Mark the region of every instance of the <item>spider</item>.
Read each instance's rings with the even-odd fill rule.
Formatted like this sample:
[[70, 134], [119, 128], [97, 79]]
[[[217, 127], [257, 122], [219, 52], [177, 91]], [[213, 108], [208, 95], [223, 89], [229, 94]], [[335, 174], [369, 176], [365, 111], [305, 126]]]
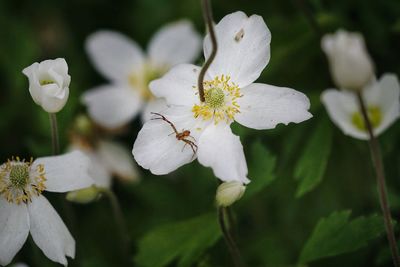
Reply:
[[[192, 133], [188, 130], [184, 130], [184, 129], [180, 132], [178, 132], [174, 124], [170, 121], [163, 115], [159, 113], [152, 112], [150, 113], [159, 117], [153, 118], [150, 120], [162, 120], [169, 124], [173, 130], [173, 132], [169, 135], [175, 134], [176, 139], [185, 143], [183, 148], [182, 151], [183, 151], [187, 144], [188, 145], [190, 146], [193, 152], [193, 158], [197, 152], [198, 147], [195, 143], [195, 138], [189, 134], [191, 134]], [[189, 140], [189, 138], [191, 138], [194, 140]]]

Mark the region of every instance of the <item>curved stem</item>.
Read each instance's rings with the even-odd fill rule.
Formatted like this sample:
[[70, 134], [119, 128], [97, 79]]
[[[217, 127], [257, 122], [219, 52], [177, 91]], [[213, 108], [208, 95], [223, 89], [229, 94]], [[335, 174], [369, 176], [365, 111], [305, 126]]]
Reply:
[[319, 39], [321, 39], [323, 34], [323, 33], [310, 8], [306, 6], [306, 0], [296, 0], [297, 5], [301, 10], [311, 27]]
[[208, 58], [204, 64], [199, 74], [198, 79], [198, 86], [200, 101], [205, 103], [204, 84], [203, 86], [204, 79], [206, 72], [215, 58], [218, 49], [216, 36], [214, 28], [212, 11], [211, 9], [210, 0], [202, 0], [202, 7], [204, 20], [205, 20], [210, 37], [212, 45], [212, 50], [209, 57]]
[[102, 189], [101, 192], [105, 194], [108, 198], [110, 202], [114, 216], [117, 226], [118, 230], [119, 229], [122, 246], [124, 254], [127, 258], [129, 262], [129, 250], [130, 252], [129, 243], [129, 236], [127, 228], [122, 211], [118, 199], [113, 191], [109, 189]]
[[58, 127], [56, 113], [49, 113], [50, 125], [51, 129], [52, 143], [52, 147], [53, 155], [58, 155], [60, 152], [59, 136], [58, 131]]
[[245, 266], [241, 258], [240, 252], [227, 227], [225, 219], [226, 208], [222, 207], [218, 207], [218, 218], [219, 224], [225, 240], [230, 252], [235, 267], [243, 267]]
[[357, 97], [362, 115], [364, 119], [365, 125], [369, 135], [369, 145], [372, 159], [375, 169], [377, 181], [377, 185], [379, 194], [381, 208], [383, 213], [384, 221], [388, 240], [391, 251], [393, 262], [395, 267], [400, 267], [400, 258], [395, 237], [387, 194], [385, 179], [383, 162], [379, 143], [374, 134], [373, 130], [372, 125], [368, 116], [367, 109], [363, 98], [361, 92], [357, 92]]

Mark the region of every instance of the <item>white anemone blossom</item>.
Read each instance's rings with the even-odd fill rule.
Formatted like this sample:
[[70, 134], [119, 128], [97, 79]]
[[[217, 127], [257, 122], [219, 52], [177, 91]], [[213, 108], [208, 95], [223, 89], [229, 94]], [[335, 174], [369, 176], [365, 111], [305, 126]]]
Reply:
[[176, 22], [166, 25], [157, 32], [150, 41], [146, 56], [136, 43], [120, 33], [112, 31], [98, 31], [89, 36], [86, 43], [86, 50], [95, 67], [105, 78], [109, 80], [110, 84], [98, 86], [86, 92], [82, 98], [82, 102], [87, 106], [90, 117], [98, 124], [106, 128], [113, 129], [123, 126], [136, 116], [142, 110], [142, 121], [146, 121], [150, 115], [150, 111], [162, 110], [165, 106], [165, 100], [155, 98], [148, 88], [148, 83], [152, 80], [160, 77], [174, 65], [191, 62], [198, 56], [201, 46], [200, 36], [196, 33], [191, 23], [185, 20]]
[[[379, 81], [374, 81], [364, 88], [361, 92], [363, 98], [366, 103], [367, 112], [373, 128], [374, 134], [377, 136], [382, 133], [400, 117], [400, 89], [399, 82], [396, 75], [392, 74], [384, 74]], [[360, 110], [356, 95], [350, 91], [341, 91], [334, 89], [329, 89], [324, 91], [321, 97], [324, 104], [330, 117], [337, 127], [339, 127], [345, 134], [358, 139], [368, 140], [369, 136]]]
[[69, 87], [71, 79], [70, 75], [68, 73], [68, 66], [64, 58], [58, 58], [53, 60], [46, 60], [39, 63], [35, 62], [31, 66], [27, 67], [21, 72], [29, 78], [29, 91], [35, 103], [41, 106], [46, 112], [53, 113], [59, 112], [65, 105], [69, 96]]
[[91, 186], [93, 182], [88, 173], [90, 165], [90, 160], [80, 152], [73, 152], [64, 155], [40, 158], [28, 162], [17, 158], [13, 158], [0, 166], [0, 265], [8, 265], [17, 253], [21, 249], [30, 233], [34, 241], [48, 258], [66, 266], [68, 262], [66, 256], [74, 258], [75, 254], [75, 241], [60, 217], [45, 197], [41, 195], [43, 191], [56, 192], [66, 192]]
[[72, 151], [77, 150], [82, 152], [91, 159], [92, 164], [89, 173], [92, 178], [93, 176], [94, 184], [95, 185], [102, 188], [110, 188], [113, 175], [115, 175], [123, 181], [131, 182], [138, 180], [138, 174], [135, 163], [129, 150], [122, 145], [114, 141], [104, 140], [97, 140], [95, 147], [90, 147], [84, 144], [73, 143], [70, 149]]
[[[215, 27], [219, 49], [215, 59], [208, 70], [204, 81], [205, 95], [205, 103], [199, 101], [197, 84], [200, 67], [194, 65], [184, 64], [176, 66], [160, 79], [154, 81], [149, 85], [155, 96], [165, 98], [170, 107], [160, 112], [170, 123], [155, 114], [152, 120], [146, 122], [138, 135], [133, 148], [133, 154], [139, 165], [158, 175], [166, 174], [197, 158], [202, 165], [212, 168], [216, 177], [224, 181], [239, 181], [243, 183], [249, 183], [247, 166], [242, 145], [238, 136], [234, 135], [230, 128], [230, 124], [235, 121], [247, 127], [257, 129], [273, 129], [278, 124], [298, 123], [313, 117], [308, 111], [310, 104], [309, 99], [302, 93], [292, 89], [253, 82], [258, 78], [270, 59], [270, 46], [271, 34], [262, 17], [255, 15], [249, 17], [242, 12], [235, 12], [224, 17]], [[204, 54], [207, 59], [212, 49], [210, 37], [206, 36], [204, 43]]]

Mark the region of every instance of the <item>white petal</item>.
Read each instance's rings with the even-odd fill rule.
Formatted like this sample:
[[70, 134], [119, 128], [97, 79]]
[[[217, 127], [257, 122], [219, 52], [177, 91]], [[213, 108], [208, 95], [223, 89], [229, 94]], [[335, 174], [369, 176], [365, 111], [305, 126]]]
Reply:
[[90, 186], [93, 184], [93, 180], [89, 175], [90, 163], [90, 159], [81, 152], [79, 151], [74, 151], [63, 155], [40, 158], [34, 161], [32, 168], [32, 172], [35, 172], [36, 166], [40, 164], [43, 164], [47, 181], [45, 182], [46, 190], [53, 192], [66, 192], [85, 188]]
[[[177, 140], [175, 133], [171, 126], [166, 122], [162, 120], [150, 120], [144, 124], [137, 137], [132, 152], [137, 163], [144, 168], [149, 170], [154, 174], [160, 175], [167, 174], [184, 165], [194, 160], [196, 156], [192, 150], [190, 145], [186, 145], [183, 141]], [[178, 132], [185, 130], [190, 130], [190, 134], [195, 139], [190, 139], [196, 144], [198, 135], [203, 129], [201, 121], [197, 122], [194, 118], [190, 108], [184, 107], [174, 107], [166, 110], [163, 114], [166, 118], [174, 124]]]
[[149, 85], [151, 90], [154, 95], [160, 98], [165, 98], [168, 104], [171, 104], [187, 106], [193, 106], [193, 104], [199, 102], [197, 87], [197, 81], [199, 73], [201, 68], [197, 66], [190, 64], [181, 64], [171, 69], [169, 72], [167, 72], [162, 78], [152, 81]]
[[99, 187], [108, 188], [111, 186], [112, 176], [111, 172], [110, 172], [106, 166], [104, 166], [103, 162], [98, 154], [94, 151], [93, 150], [82, 147], [77, 146], [75, 145], [76, 146], [71, 146], [68, 151], [79, 151], [85, 154], [91, 161], [89, 172], [90, 177], [93, 179], [95, 185]]
[[241, 92], [243, 96], [237, 100], [240, 107], [240, 113], [236, 114], [235, 120], [246, 127], [257, 129], [270, 129], [275, 128], [277, 124], [282, 123], [286, 125], [291, 122], [298, 123], [313, 117], [308, 111], [310, 105], [310, 101], [304, 94], [295, 90], [288, 88], [272, 86], [272, 85], [254, 83], [242, 89]]
[[15, 264], [14, 264], [10, 267], [30, 267], [26, 264], [22, 263], [17, 263]]
[[[270, 50], [271, 34], [262, 17], [255, 15], [249, 17], [244, 13], [240, 11], [225, 16], [215, 27], [218, 46], [217, 56], [211, 65], [208, 73], [213, 77], [223, 75], [229, 75], [232, 81], [239, 85], [239, 87], [245, 87], [257, 79], [270, 60]], [[204, 41], [204, 53], [206, 58], [208, 58], [212, 50], [211, 42], [208, 34]]]
[[321, 96], [321, 99], [326, 108], [329, 115], [334, 124], [342, 130], [345, 134], [361, 140], [368, 140], [368, 136], [366, 132], [358, 129], [352, 122], [352, 117], [355, 112], [359, 112], [359, 108], [355, 94], [345, 91], [341, 91], [330, 89], [323, 92]]
[[27, 209], [25, 204], [18, 205], [9, 203], [0, 195], [0, 265], [4, 266], [9, 264], [17, 253], [23, 246], [28, 236], [30, 224]]
[[60, 217], [45, 197], [41, 196], [33, 198], [31, 203], [28, 204], [28, 209], [30, 218], [31, 226], [30, 230], [33, 240], [46, 256], [51, 260], [67, 266], [68, 262], [67, 261], [66, 256], [73, 258], [75, 257], [75, 241], [68, 230]]
[[201, 38], [194, 28], [190, 21], [186, 20], [182, 20], [177, 22], [169, 24], [160, 29], [153, 37], [150, 42], [148, 51], [151, 62], [161, 67], [165, 66], [170, 67], [182, 63], [189, 63], [196, 59], [201, 49]]
[[378, 127], [374, 129], [374, 133], [378, 135], [382, 133], [400, 117], [400, 88], [398, 79], [396, 75], [392, 74], [385, 74], [377, 81], [371, 86], [363, 91], [363, 94], [367, 103], [371, 106], [375, 106], [380, 108], [382, 112], [382, 121]]
[[239, 181], [245, 184], [250, 182], [247, 176], [248, 171], [246, 161], [243, 150], [243, 147], [238, 136], [233, 134], [228, 124], [220, 123], [218, 125], [210, 124], [201, 135], [199, 140], [198, 157], [199, 162], [204, 166], [212, 168], [215, 176], [222, 180], [227, 182], [232, 181]]
[[133, 181], [138, 179], [138, 174], [134, 160], [132, 155], [130, 151], [124, 146], [118, 143], [109, 141], [101, 140], [98, 145], [97, 153], [105, 167], [111, 172], [115, 174], [121, 178], [127, 181]]
[[123, 126], [133, 119], [142, 107], [142, 98], [138, 92], [130, 88], [110, 85], [104, 85], [92, 89], [84, 93], [81, 100], [88, 108], [88, 112], [90, 116], [95, 122], [104, 127], [112, 129]]
[[122, 34], [117, 32], [102, 30], [104, 31], [99, 31], [92, 34], [87, 38], [85, 46], [87, 52], [93, 64], [100, 73], [111, 81], [126, 81], [131, 73], [142, 67], [144, 59], [143, 52], [137, 44]]
[[144, 123], [151, 119], [152, 115], [151, 112], [156, 112], [161, 113], [168, 108], [168, 106], [165, 99], [161, 98], [157, 98], [152, 100], [151, 100], [147, 103], [146, 104], [142, 112], [141, 117], [142, 123]]

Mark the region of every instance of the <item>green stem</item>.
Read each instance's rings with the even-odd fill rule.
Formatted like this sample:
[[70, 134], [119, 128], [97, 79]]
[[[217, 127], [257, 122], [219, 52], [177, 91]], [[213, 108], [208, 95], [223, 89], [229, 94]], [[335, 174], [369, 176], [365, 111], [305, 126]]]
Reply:
[[379, 193], [380, 203], [384, 219], [385, 227], [394, 265], [395, 267], [400, 267], [400, 258], [395, 237], [394, 232], [389, 204], [388, 200], [385, 180], [384, 169], [380, 147], [379, 143], [377, 139], [374, 134], [372, 125], [368, 116], [367, 109], [361, 92], [357, 92], [357, 97], [362, 115], [369, 135], [369, 145], [372, 159], [376, 174], [378, 191]]
[[226, 224], [225, 218], [226, 212], [226, 208], [222, 207], [218, 207], [218, 221], [226, 243], [230, 252], [234, 266], [235, 267], [243, 267], [245, 266], [242, 260], [240, 252], [234, 240], [231, 235], [229, 230]]
[[214, 27], [213, 17], [210, 2], [210, 0], [202, 0], [202, 8], [204, 20], [206, 23], [212, 45], [212, 50], [209, 57], [208, 58], [204, 64], [199, 74], [198, 79], [198, 83], [199, 97], [201, 102], [205, 102], [205, 98], [204, 87], [203, 83], [206, 72], [215, 58], [218, 49], [216, 36], [215, 32]]
[[52, 143], [52, 147], [53, 155], [58, 155], [60, 152], [59, 136], [58, 131], [58, 127], [56, 113], [49, 113], [50, 123], [51, 129]]
[[108, 198], [110, 202], [117, 227], [118, 228], [121, 240], [121, 244], [123, 249], [123, 254], [126, 256], [127, 262], [130, 262], [129, 256], [130, 248], [130, 244], [129, 246], [130, 241], [128, 232], [127, 228], [121, 207], [119, 203], [118, 199], [113, 191], [109, 189], [102, 189], [101, 192], [105, 194]]

